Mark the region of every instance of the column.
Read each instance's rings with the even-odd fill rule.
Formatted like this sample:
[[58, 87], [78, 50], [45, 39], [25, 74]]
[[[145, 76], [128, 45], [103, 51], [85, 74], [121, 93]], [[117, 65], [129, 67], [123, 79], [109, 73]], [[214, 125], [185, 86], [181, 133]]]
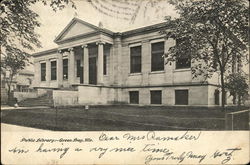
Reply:
[[39, 87], [41, 82], [41, 65], [39, 61], [34, 61], [34, 72], [35, 70], [34, 79], [34, 83], [32, 83], [34, 87]]
[[[150, 41], [148, 40], [143, 40], [142, 43], [142, 50], [141, 59], [142, 79], [142, 85], [149, 85], [149, 74], [151, 71], [151, 58], [150, 45]], [[149, 103], [144, 103], [147, 104]]]
[[68, 51], [69, 49], [69, 54], [68, 61], [69, 59], [68, 63], [69, 61], [68, 72], [68, 76], [69, 84], [74, 84], [75, 80], [75, 57], [73, 48], [69, 48]]
[[57, 77], [58, 87], [60, 87], [63, 83], [63, 55], [61, 51], [61, 50], [58, 51], [57, 66]]
[[104, 49], [103, 51], [104, 47], [104, 42], [100, 42], [96, 43], [98, 44], [98, 57], [97, 61], [98, 59], [97, 72], [97, 84], [103, 84], [103, 67], [104, 53]]
[[49, 59], [47, 59], [46, 62], [46, 83], [48, 87], [50, 82], [51, 76], [51, 64]]
[[[168, 62], [167, 64], [164, 64], [165, 74], [165, 82], [171, 84], [175, 83], [174, 82], [174, 74], [175, 66], [174, 62], [170, 61], [172, 62]], [[165, 46], [164, 44], [165, 48], [164, 53], [168, 53], [169, 49], [175, 45], [176, 43], [176, 41], [172, 38], [167, 38], [169, 39], [165, 39]], [[166, 58], [164, 56], [164, 63], [166, 62]]]
[[83, 61], [83, 77], [84, 75], [83, 79], [83, 83], [85, 84], [89, 84], [89, 55], [87, 45], [84, 45], [82, 46], [83, 50], [83, 59], [82, 57]]

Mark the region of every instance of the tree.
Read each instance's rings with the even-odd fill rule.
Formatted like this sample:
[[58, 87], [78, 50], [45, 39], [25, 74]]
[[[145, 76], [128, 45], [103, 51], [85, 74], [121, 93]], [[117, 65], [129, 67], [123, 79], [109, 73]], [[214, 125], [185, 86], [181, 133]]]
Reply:
[[233, 73], [226, 77], [226, 79], [225, 88], [226, 88], [230, 91], [230, 95], [234, 96], [238, 96], [238, 106], [242, 105], [241, 104], [242, 98], [243, 98], [248, 95], [248, 87], [246, 75], [245, 75], [242, 73]]
[[66, 5], [71, 4], [75, 8], [74, 4], [72, 0], [49, 0], [51, 1], [45, 0], [2, 0], [0, 3], [0, 23], [1, 21], [0, 27], [1, 31], [0, 32], [0, 52], [2, 60], [1, 61], [1, 70], [6, 69], [10, 72], [10, 76], [8, 80], [8, 97], [10, 94], [10, 86], [12, 82], [13, 78], [17, 73], [17, 72], [25, 67], [29, 60], [28, 59], [30, 55], [28, 52], [33, 51], [37, 47], [41, 47], [41, 44], [39, 40], [39, 35], [36, 33], [35, 29], [41, 25], [38, 20], [39, 15], [33, 11], [32, 12], [31, 6], [38, 2], [42, 2], [45, 5], [49, 4], [54, 11], [63, 9]]
[[167, 22], [167, 28], [161, 32], [166, 35], [167, 38], [176, 38], [177, 44], [169, 49], [168, 53], [165, 54], [166, 62], [174, 61], [189, 53], [192, 64], [191, 69], [194, 78], [201, 75], [207, 78], [211, 77], [216, 72], [218, 72], [220, 79], [220, 84], [222, 91], [222, 104], [223, 110], [225, 103], [225, 74], [235, 65], [234, 61], [238, 61], [239, 64], [247, 60], [247, 52], [249, 28], [248, 24], [249, 16], [249, 9], [247, 3], [249, 2], [242, 0], [170, 0], [169, 2], [174, 5], [179, 15], [177, 19], [166, 18]]
[[9, 75], [5, 80], [7, 84], [8, 102], [9, 102], [11, 98], [10, 99], [11, 91], [11, 84], [12, 86], [14, 76], [17, 75], [18, 71], [22, 70], [26, 66], [26, 62], [28, 62], [28, 56], [24, 55], [20, 56], [20, 52], [17, 51], [19, 50], [14, 50], [13, 52], [9, 53], [11, 51], [7, 51], [8, 53], [1, 62], [2, 63], [1, 68], [1, 70], [5, 69], [4, 70], [9, 73]]

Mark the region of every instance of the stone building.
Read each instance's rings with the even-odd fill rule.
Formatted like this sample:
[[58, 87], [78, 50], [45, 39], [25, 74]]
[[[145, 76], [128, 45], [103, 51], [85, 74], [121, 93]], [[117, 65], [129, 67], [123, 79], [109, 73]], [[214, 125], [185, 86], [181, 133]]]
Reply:
[[186, 56], [174, 62], [165, 64], [163, 55], [169, 48], [175, 44], [175, 39], [169, 39], [167, 41], [159, 31], [166, 28], [164, 23], [157, 24], [124, 32], [118, 33], [113, 32], [102, 27], [98, 27], [76, 18], [74, 18], [56, 38], [54, 42], [59, 46], [57, 48], [33, 54], [35, 66], [35, 77], [33, 86], [37, 88], [40, 92], [53, 91], [53, 98], [55, 103], [61, 105], [66, 105], [107, 104], [118, 104], [161, 105], [195, 105], [202, 106], [219, 105], [221, 93], [218, 87], [218, 78], [215, 76], [208, 80], [204, 81], [203, 77], [192, 79], [191, 68], [191, 64]]

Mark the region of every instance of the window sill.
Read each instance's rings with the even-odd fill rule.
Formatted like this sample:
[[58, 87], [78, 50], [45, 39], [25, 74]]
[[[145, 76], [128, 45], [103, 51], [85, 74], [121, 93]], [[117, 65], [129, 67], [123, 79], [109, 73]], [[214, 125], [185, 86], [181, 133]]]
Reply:
[[133, 76], [142, 75], [141, 71], [140, 73], [129, 73], [129, 76]]
[[161, 74], [166, 72], [163, 70], [161, 71], [152, 71], [148, 74]]
[[104, 77], [108, 77], [110, 75], [105, 74], [107, 75], [103, 75]]
[[174, 72], [180, 72], [191, 71], [191, 68], [184, 68], [180, 69], [175, 69]]

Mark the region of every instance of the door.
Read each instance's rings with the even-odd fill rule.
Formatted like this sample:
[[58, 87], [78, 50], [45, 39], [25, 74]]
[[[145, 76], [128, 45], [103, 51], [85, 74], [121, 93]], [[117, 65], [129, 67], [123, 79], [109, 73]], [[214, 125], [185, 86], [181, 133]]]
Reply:
[[83, 67], [80, 67], [79, 73], [80, 71], [80, 84], [83, 84], [83, 77], [84, 79], [83, 71]]
[[93, 57], [89, 58], [89, 83], [92, 84], [97, 84], [97, 72], [96, 61], [96, 57]]

